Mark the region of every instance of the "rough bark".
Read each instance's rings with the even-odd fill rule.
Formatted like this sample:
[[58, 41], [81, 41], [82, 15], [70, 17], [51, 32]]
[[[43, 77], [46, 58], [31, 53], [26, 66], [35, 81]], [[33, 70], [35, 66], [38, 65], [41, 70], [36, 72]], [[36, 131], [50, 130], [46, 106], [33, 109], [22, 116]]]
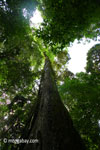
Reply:
[[36, 113], [34, 116], [34, 118], [31, 125], [31, 129], [28, 138], [31, 139], [38, 139], [39, 141], [39, 143], [35, 144], [27, 144], [24, 146], [24, 150], [85, 150], [85, 147], [81, 139], [81, 138], [73, 126], [73, 124], [69, 114], [67, 110], [64, 106], [59, 95], [56, 84], [55, 80], [55, 76], [50, 62], [48, 58], [46, 56], [46, 59], [43, 73], [40, 86], [38, 97], [38, 101]]

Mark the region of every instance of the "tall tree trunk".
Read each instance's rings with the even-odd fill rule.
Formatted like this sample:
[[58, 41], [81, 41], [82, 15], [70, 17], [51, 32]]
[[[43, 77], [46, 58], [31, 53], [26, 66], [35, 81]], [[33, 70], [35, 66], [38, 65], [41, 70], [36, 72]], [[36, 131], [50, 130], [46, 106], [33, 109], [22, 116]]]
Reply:
[[35, 144], [27, 144], [24, 146], [24, 150], [85, 150], [85, 147], [79, 135], [73, 126], [73, 124], [69, 114], [67, 110], [64, 106], [59, 95], [56, 84], [55, 80], [55, 76], [50, 62], [48, 58], [49, 57], [46, 57], [44, 69], [41, 81], [38, 97], [38, 101], [36, 113], [32, 122], [31, 129], [28, 138], [31, 139], [38, 139], [39, 141], [39, 143]]

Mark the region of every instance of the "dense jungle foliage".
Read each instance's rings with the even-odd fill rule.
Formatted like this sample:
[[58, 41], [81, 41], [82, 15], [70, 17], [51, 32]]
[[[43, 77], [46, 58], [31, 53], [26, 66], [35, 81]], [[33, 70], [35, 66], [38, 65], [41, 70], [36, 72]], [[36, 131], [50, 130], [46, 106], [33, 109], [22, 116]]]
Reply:
[[[75, 126], [77, 130], [78, 130], [86, 145], [88, 150], [96, 150], [100, 149], [100, 44], [96, 45], [90, 49], [87, 55], [87, 59], [86, 72], [81, 72], [75, 75], [67, 69], [67, 64], [70, 58], [67, 47], [74, 42], [75, 39], [81, 40], [84, 36], [87, 40], [92, 39], [96, 40], [98, 35], [100, 37], [100, 4], [99, 0], [54, 0], [0, 0], [0, 140], [0, 148], [3, 150], [11, 150], [12, 145], [8, 145], [3, 142], [2, 139], [7, 138], [20, 138], [24, 133], [28, 129], [27, 124], [32, 116], [34, 116], [34, 112], [37, 101], [37, 97], [40, 81], [42, 71], [44, 66], [45, 54], [49, 57], [56, 75], [56, 80], [59, 92], [61, 96], [62, 100], [64, 104], [67, 108], [73, 120]], [[34, 26], [30, 28], [30, 20], [34, 13], [37, 8], [41, 12], [43, 20], [38, 29]], [[15, 144], [15, 148], [19, 145]]]

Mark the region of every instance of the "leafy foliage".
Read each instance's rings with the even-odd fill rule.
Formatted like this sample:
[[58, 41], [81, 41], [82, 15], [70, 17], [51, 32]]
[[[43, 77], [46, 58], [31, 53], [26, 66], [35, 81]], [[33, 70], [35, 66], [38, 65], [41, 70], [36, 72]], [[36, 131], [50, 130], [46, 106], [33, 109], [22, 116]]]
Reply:
[[20, 35], [19, 38], [20, 38], [21, 35], [21, 38], [23, 37], [28, 30], [29, 32], [29, 20], [30, 16], [34, 15], [33, 14], [33, 12], [36, 8], [37, 2], [36, 0], [28, 0], [30, 1], [26, 0], [27, 1], [21, 0], [16, 0], [18, 1], [10, 0], [1, 0], [0, 5], [0, 22], [1, 22], [0, 26], [1, 36], [0, 34], [1, 40], [6, 40], [3, 38], [6, 38], [10, 36], [10, 37], [14, 35], [15, 36]]
[[[70, 58], [67, 49], [67, 45], [71, 42], [73, 42], [75, 38], [80, 39], [84, 36], [91, 38], [95, 38], [99, 33], [100, 7], [100, 2], [97, 0], [96, 1], [90, 0], [85, 1], [73, 0], [55, 0], [57, 1], [49, 0], [8, 0], [1, 0], [0, 3], [0, 136], [4, 138], [5, 134], [7, 138], [18, 138], [24, 135], [24, 138], [28, 132], [30, 128], [27, 124], [34, 116], [34, 111], [37, 101], [37, 97], [40, 79], [44, 62], [45, 55], [47, 55], [52, 63], [54, 69], [56, 74], [56, 78], [60, 93], [63, 100], [66, 106], [69, 110], [72, 116], [74, 123], [76, 127], [80, 132], [82, 136], [87, 144], [88, 149], [96, 149], [99, 143], [100, 138], [99, 133], [100, 133], [100, 129], [98, 126], [98, 122], [100, 119], [100, 113], [99, 109], [100, 103], [100, 93], [99, 95], [100, 87], [100, 73], [99, 75], [100, 67], [100, 54], [99, 45], [97, 45], [89, 51], [87, 60], [88, 60], [86, 69], [88, 73], [79, 73], [75, 78], [74, 74], [69, 71], [66, 64]], [[34, 28], [30, 28], [30, 18], [38, 5], [39, 9], [40, 7], [44, 21], [38, 30]], [[2, 149], [13, 149], [18, 146], [7, 145], [3, 143]], [[64, 82], [64, 84], [60, 85]]]
[[86, 68], [87, 72], [92, 73], [100, 74], [100, 44], [98, 44], [96, 45], [89, 50], [87, 60], [87, 67]]
[[43, 27], [40, 27], [40, 30], [37, 31], [38, 36], [41, 36], [47, 44], [53, 44], [51, 45], [58, 43], [58, 44], [62, 44], [62, 46], [68, 44], [76, 39], [80, 39], [84, 36], [91, 38], [96, 36], [99, 35], [99, 30], [100, 10], [100, 2], [97, 0], [96, 1], [92, 0], [87, 0], [83, 1], [77, 0], [55, 0], [57, 1], [49, 0], [50, 1], [45, 0], [41, 0], [40, 3], [40, 9], [42, 12], [44, 20]]
[[91, 74], [80, 72], [82, 73], [79, 73], [75, 76], [73, 78], [67, 77], [64, 82], [60, 87], [59, 85], [59, 90], [63, 101], [66, 106], [67, 104], [67, 107], [71, 115], [75, 125], [78, 131], [80, 131], [80, 133], [84, 140], [87, 146], [87, 149], [91, 149], [95, 150], [99, 149], [100, 133], [100, 127], [99, 123], [100, 119], [100, 113], [99, 109], [100, 105], [100, 76], [99, 67], [98, 68], [96, 67], [100, 65], [98, 64], [100, 63], [96, 63], [98, 59], [99, 45], [97, 45], [92, 48], [92, 49], [89, 50], [88, 55], [88, 59], [86, 68], [91, 72]]
[[[5, 134], [7, 138], [16, 138], [20, 137], [23, 133], [24, 128], [26, 128], [27, 121], [29, 118], [30, 110], [32, 113], [34, 105], [37, 96], [39, 83], [37, 79], [40, 78], [42, 61], [41, 57], [43, 57], [41, 54], [39, 43], [33, 35], [32, 29], [30, 27], [29, 20], [30, 18], [33, 14], [33, 12], [36, 8], [37, 1], [29, 0], [31, 1], [13, 1], [9, 0], [3, 1], [4, 0], [0, 1], [0, 35], [0, 122], [1, 120], [0, 129], [0, 136], [2, 139]], [[2, 149], [9, 149], [16, 147], [16, 144], [14, 147], [10, 144], [4, 144], [4, 142], [2, 142]]]
[[66, 78], [64, 83], [60, 88], [60, 90], [61, 96], [65, 104], [68, 108], [74, 122], [74, 124], [84, 139], [88, 148], [93, 149], [94, 149], [98, 146], [94, 146], [97, 145], [99, 146], [100, 137], [99, 132], [100, 134], [100, 128], [98, 124], [98, 122], [100, 119], [100, 113], [99, 109], [100, 103], [100, 92], [99, 94], [100, 88], [100, 84], [95, 84], [95, 81], [94, 81], [92, 76], [84, 73], [78, 73], [75, 79], [74, 77], [72, 80], [68, 78]]

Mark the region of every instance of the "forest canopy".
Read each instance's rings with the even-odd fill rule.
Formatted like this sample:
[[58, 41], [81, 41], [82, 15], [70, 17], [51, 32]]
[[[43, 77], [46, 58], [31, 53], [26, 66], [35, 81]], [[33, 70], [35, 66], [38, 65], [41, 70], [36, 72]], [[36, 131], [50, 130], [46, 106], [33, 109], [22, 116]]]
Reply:
[[[68, 51], [68, 47], [76, 39], [80, 40], [84, 37], [88, 39], [97, 39], [97, 36], [100, 36], [100, 4], [99, 0], [58, 0], [52, 1], [54, 0], [0, 0], [0, 123], [0, 137], [4, 137], [5, 133], [8, 138], [17, 137], [15, 138], [21, 137], [23, 133], [29, 129], [25, 127], [28, 121], [29, 121], [34, 112], [36, 105], [39, 86], [44, 64], [45, 58], [47, 55], [51, 62], [56, 75], [56, 81], [59, 91], [61, 97], [64, 104], [68, 109], [73, 121], [76, 128], [80, 133], [83, 139], [86, 144], [88, 150], [97, 150], [100, 146], [99, 142], [100, 140], [100, 127], [99, 123], [100, 119], [100, 53], [100, 44], [96, 45], [90, 49], [87, 55], [87, 59], [86, 72], [84, 73], [82, 72], [76, 75], [69, 71], [67, 67], [67, 64], [70, 58]], [[35, 26], [31, 27], [30, 24], [30, 20], [34, 13], [37, 8], [40, 11], [43, 18], [43, 22], [40, 25], [38, 29]], [[7, 149], [11, 150], [11, 145], [7, 145], [3, 143], [3, 150]], [[16, 146], [12, 148], [16, 148]]]
[[80, 0], [55, 0], [57, 1], [49, 0], [51, 1], [42, 0], [41, 2], [40, 9], [42, 12], [44, 19], [43, 28], [40, 27], [40, 31], [38, 32], [47, 43], [52, 44], [50, 43], [54, 44], [56, 43], [65, 45], [71, 43], [69, 42], [73, 42], [77, 37], [78, 40], [82, 38], [83, 36], [91, 38], [95, 38], [100, 34], [99, 30], [100, 10], [100, 2], [97, 0], [96, 1], [92, 0], [78, 1]]

